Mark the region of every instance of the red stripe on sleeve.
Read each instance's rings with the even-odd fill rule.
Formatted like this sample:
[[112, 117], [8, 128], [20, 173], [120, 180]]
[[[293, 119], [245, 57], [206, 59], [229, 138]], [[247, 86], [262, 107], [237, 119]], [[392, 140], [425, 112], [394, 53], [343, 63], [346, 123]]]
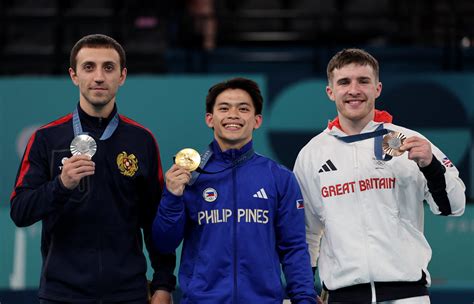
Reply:
[[24, 157], [22, 162], [20, 171], [15, 188], [12, 193], [10, 198], [10, 202], [16, 195], [16, 188], [22, 184], [24, 177], [30, 166], [29, 158], [29, 154], [31, 149], [31, 147], [35, 139], [37, 131], [31, 136], [26, 148]]
[[30, 165], [29, 157], [31, 148], [36, 137], [37, 131], [41, 129], [43, 129], [54, 126], [64, 123], [68, 121], [72, 118], [72, 114], [69, 114], [56, 120], [48, 124], [41, 127], [31, 136], [26, 148], [21, 167], [15, 187], [10, 197], [10, 202], [16, 195], [16, 188], [22, 185], [25, 176], [29, 169]]

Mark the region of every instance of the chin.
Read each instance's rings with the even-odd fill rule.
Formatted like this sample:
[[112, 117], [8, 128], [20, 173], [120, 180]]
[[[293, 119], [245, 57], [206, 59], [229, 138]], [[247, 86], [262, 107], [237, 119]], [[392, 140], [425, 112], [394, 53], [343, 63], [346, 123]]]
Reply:
[[104, 101], [100, 100], [98, 101], [92, 101], [91, 104], [95, 107], [103, 107], [110, 103], [110, 99], [109, 101]]

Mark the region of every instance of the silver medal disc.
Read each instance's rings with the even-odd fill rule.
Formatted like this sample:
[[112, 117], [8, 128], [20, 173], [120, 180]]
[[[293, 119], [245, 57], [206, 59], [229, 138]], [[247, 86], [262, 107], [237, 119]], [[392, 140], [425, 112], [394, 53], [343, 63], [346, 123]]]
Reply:
[[90, 136], [86, 134], [82, 134], [77, 136], [72, 140], [72, 141], [70, 145], [70, 150], [73, 156], [74, 155], [88, 155], [91, 157], [96, 153], [97, 149], [97, 145], [95, 140]]

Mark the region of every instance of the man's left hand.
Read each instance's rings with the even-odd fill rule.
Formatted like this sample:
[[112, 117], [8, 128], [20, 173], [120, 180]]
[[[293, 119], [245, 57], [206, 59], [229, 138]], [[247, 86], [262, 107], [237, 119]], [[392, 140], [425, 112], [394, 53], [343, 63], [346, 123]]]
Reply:
[[415, 136], [413, 136], [406, 139], [403, 144], [399, 149], [403, 151], [408, 151], [408, 158], [416, 162], [420, 168], [428, 166], [431, 163], [433, 156], [431, 148], [431, 144], [425, 139]]
[[151, 300], [151, 304], [173, 304], [172, 294], [169, 292], [165, 290], [157, 290], [153, 295], [153, 296]]

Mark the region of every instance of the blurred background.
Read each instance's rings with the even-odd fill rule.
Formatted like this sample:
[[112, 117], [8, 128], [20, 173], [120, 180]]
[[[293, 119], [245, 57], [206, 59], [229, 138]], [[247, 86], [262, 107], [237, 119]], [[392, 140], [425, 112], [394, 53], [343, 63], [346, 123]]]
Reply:
[[123, 45], [127, 53], [128, 77], [118, 96], [119, 111], [150, 128], [159, 141], [164, 170], [170, 166], [173, 154], [184, 146], [203, 150], [213, 137], [204, 123], [204, 102], [208, 88], [215, 83], [234, 76], [250, 77], [260, 84], [265, 98], [264, 124], [255, 134], [255, 147], [260, 153], [271, 157], [291, 168], [298, 152], [307, 141], [324, 129], [328, 121], [336, 116], [335, 107], [325, 94], [327, 61], [341, 48], [362, 47], [379, 59], [383, 92], [375, 106], [391, 113], [396, 123], [419, 131], [445, 152], [458, 169], [467, 189], [468, 204], [465, 214], [459, 218], [435, 217], [426, 209], [425, 233], [433, 249], [433, 257], [429, 268], [432, 276], [432, 303], [474, 303], [474, 0], [468, 0], [201, 0], [154, 1], [107, 0], [0, 0], [0, 160], [2, 164], [0, 177], [0, 303], [35, 303], [41, 265], [40, 246], [41, 223], [21, 229], [15, 227], [9, 217], [9, 198], [26, 142], [35, 129], [73, 110], [78, 100], [78, 91], [68, 78], [69, 52], [75, 42], [84, 35], [98, 33], [110, 35]]

